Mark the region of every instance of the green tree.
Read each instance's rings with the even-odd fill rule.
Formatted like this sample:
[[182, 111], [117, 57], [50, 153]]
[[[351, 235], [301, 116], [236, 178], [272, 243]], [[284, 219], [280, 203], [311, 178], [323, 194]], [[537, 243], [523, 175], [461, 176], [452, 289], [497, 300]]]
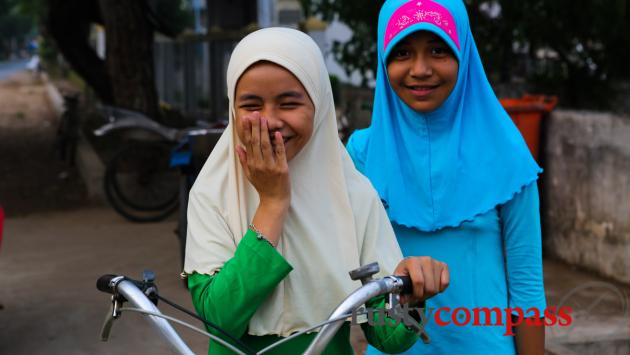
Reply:
[[377, 25], [378, 13], [385, 0], [346, 0], [342, 1], [328, 0], [301, 0], [306, 17], [312, 15], [319, 16], [326, 21], [339, 20], [349, 26], [353, 30], [352, 37], [345, 43], [337, 41], [332, 42], [332, 52], [335, 58], [344, 68], [348, 74], [358, 71], [362, 76], [364, 85], [371, 78], [375, 78], [375, 70], [377, 62], [376, 52]]
[[[630, 51], [630, 0], [533, 0], [523, 1], [501, 0], [464, 0], [467, 6], [474, 36], [490, 80], [493, 84], [510, 83], [519, 79], [526, 81], [529, 91], [560, 95], [563, 105], [575, 107], [607, 108], [615, 89], [616, 83], [630, 78], [630, 68], [627, 64], [627, 56]], [[349, 72], [357, 71], [365, 77], [373, 76], [376, 65], [376, 33], [378, 13], [383, 1], [341, 0], [301, 0], [306, 14], [320, 16], [325, 20], [337, 19], [347, 24], [355, 33], [347, 43], [333, 43], [333, 52], [336, 59]], [[499, 5], [500, 11], [493, 16], [486, 8]]]
[[[153, 118], [159, 118], [157, 90], [154, 81], [153, 48], [154, 31], [158, 31], [172, 37], [176, 35], [188, 25], [190, 16], [185, 15], [184, 0], [46, 0], [45, 25], [48, 34], [54, 39], [57, 47], [67, 61], [95, 92], [104, 103], [110, 104], [142, 112]], [[90, 26], [95, 23], [104, 25], [106, 36], [106, 55], [104, 60], [99, 58], [89, 42]]]
[[20, 11], [20, 2], [17, 0], [0, 0], [0, 57], [5, 58], [11, 54], [12, 47], [12, 43], [22, 46], [29, 36], [33, 36], [34, 25], [32, 19]]
[[630, 50], [630, 0], [559, 0], [495, 1], [501, 7], [500, 16], [493, 17], [481, 10], [483, 4], [492, 2], [480, 0], [468, 0], [467, 3], [474, 35], [489, 75], [494, 83], [508, 83], [517, 78], [525, 79], [531, 91], [560, 95], [562, 103], [566, 106], [588, 108], [608, 108], [617, 83], [629, 79], [630, 75], [626, 57]]

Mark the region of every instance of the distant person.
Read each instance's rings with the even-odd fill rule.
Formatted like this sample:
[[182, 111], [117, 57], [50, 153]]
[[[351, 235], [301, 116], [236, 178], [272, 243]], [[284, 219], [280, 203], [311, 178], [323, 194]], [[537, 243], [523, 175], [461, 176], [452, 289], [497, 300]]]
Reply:
[[29, 55], [31, 57], [38, 54], [38, 43], [36, 39], [32, 39], [28, 42], [27, 47], [27, 51]]
[[[339, 139], [331, 87], [322, 54], [313, 40], [302, 32], [284, 28], [267, 28], [248, 35], [233, 50], [228, 69], [227, 78], [230, 113], [228, 126], [205, 164], [192, 189], [188, 209], [188, 230], [184, 271], [196, 311], [257, 351], [283, 338], [324, 321], [341, 301], [361, 284], [349, 278], [348, 271], [377, 260], [381, 267], [380, 277], [387, 274], [409, 274], [415, 283], [414, 296], [408, 302], [415, 304], [445, 289], [448, 284], [448, 272], [444, 264], [431, 258], [414, 257], [403, 259], [381, 202], [367, 179], [357, 171]], [[389, 352], [401, 352], [416, 342], [418, 336], [402, 323], [397, 326], [364, 326], [368, 341], [379, 349]], [[329, 354], [353, 354], [349, 339], [350, 325], [346, 322], [326, 349]], [[313, 332], [298, 337], [274, 350], [273, 354], [301, 354], [317, 334]], [[222, 345], [211, 341], [208, 354], [230, 354]], [[384, 307], [384, 298], [377, 298], [367, 303], [371, 307]]]
[[40, 61], [39, 56], [36, 54], [31, 57], [31, 59], [26, 63], [26, 68], [30, 71], [35, 74], [39, 74], [41, 70]]
[[[495, 95], [487, 79], [472, 35], [464, 2], [460, 0], [389, 0], [384, 3], [379, 15], [377, 48], [378, 58], [373, 115], [371, 127], [356, 132], [350, 137], [347, 148], [357, 168], [369, 178], [385, 205], [404, 255], [426, 254], [448, 263], [451, 274], [451, 284], [448, 290], [427, 301], [427, 308], [444, 309], [440, 314], [445, 323], [428, 322], [427, 331], [431, 336], [431, 344], [417, 343], [407, 354], [544, 354], [544, 328], [541, 320], [546, 304], [543, 283], [539, 199], [536, 181], [541, 170], [532, 157], [522, 137]], [[472, 319], [465, 320], [465, 314], [484, 307], [501, 309], [503, 314], [492, 313], [491, 324], [505, 323], [507, 317], [521, 321], [510, 337], [504, 326], [475, 326]], [[507, 307], [523, 311], [537, 326], [528, 327], [517, 310], [505, 315]], [[465, 307], [459, 314], [452, 314], [457, 307]], [[369, 349], [368, 354], [378, 353], [375, 349]]]

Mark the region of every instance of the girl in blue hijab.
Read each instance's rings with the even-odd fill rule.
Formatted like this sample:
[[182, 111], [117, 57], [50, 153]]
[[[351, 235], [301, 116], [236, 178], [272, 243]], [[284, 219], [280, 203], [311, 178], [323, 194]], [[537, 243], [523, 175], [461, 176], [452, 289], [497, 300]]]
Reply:
[[428, 255], [448, 263], [451, 274], [451, 288], [427, 302], [429, 344], [417, 343], [409, 354], [511, 354], [542, 353], [544, 346], [543, 316], [546, 305], [543, 284], [539, 200], [536, 181], [541, 170], [532, 157], [522, 137], [496, 97], [487, 79], [471, 32], [465, 6], [461, 0], [387, 0], [381, 9], [378, 26], [378, 63], [372, 124], [369, 128], [355, 132], [350, 138], [347, 148], [358, 169], [368, 177], [379, 193], [405, 255]]

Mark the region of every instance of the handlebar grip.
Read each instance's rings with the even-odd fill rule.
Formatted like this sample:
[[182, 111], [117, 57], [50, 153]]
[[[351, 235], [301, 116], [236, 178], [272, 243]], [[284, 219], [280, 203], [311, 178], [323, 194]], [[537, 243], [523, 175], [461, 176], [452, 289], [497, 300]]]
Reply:
[[402, 290], [400, 294], [413, 294], [413, 284], [411, 280], [410, 276], [397, 276], [402, 282], [403, 285]]
[[113, 294], [113, 290], [111, 286], [110, 285], [111, 280], [116, 277], [117, 277], [117, 275], [107, 274], [98, 278], [97, 282], [96, 283], [96, 288], [101, 291], [107, 293]]

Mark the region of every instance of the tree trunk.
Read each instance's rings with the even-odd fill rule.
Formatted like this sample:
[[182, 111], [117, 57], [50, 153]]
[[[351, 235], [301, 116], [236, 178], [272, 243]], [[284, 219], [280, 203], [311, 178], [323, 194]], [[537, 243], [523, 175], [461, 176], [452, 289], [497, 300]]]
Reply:
[[110, 79], [115, 105], [142, 112], [152, 119], [158, 119], [158, 99], [154, 79], [153, 36], [153, 27], [146, 16], [147, 6], [145, 0], [99, 0], [102, 15], [106, 31], [106, 68]]
[[48, 0], [48, 12], [46, 20], [46, 30], [55, 41], [59, 50], [66, 60], [81, 77], [89, 84], [104, 103], [113, 104], [112, 88], [106, 70], [104, 61], [100, 59], [90, 45], [89, 40], [90, 23], [102, 21], [99, 7], [97, 2], [93, 0]]
[[217, 28], [225, 30], [239, 30], [248, 25], [257, 22], [257, 0], [207, 0], [206, 4], [208, 16], [208, 28]]

